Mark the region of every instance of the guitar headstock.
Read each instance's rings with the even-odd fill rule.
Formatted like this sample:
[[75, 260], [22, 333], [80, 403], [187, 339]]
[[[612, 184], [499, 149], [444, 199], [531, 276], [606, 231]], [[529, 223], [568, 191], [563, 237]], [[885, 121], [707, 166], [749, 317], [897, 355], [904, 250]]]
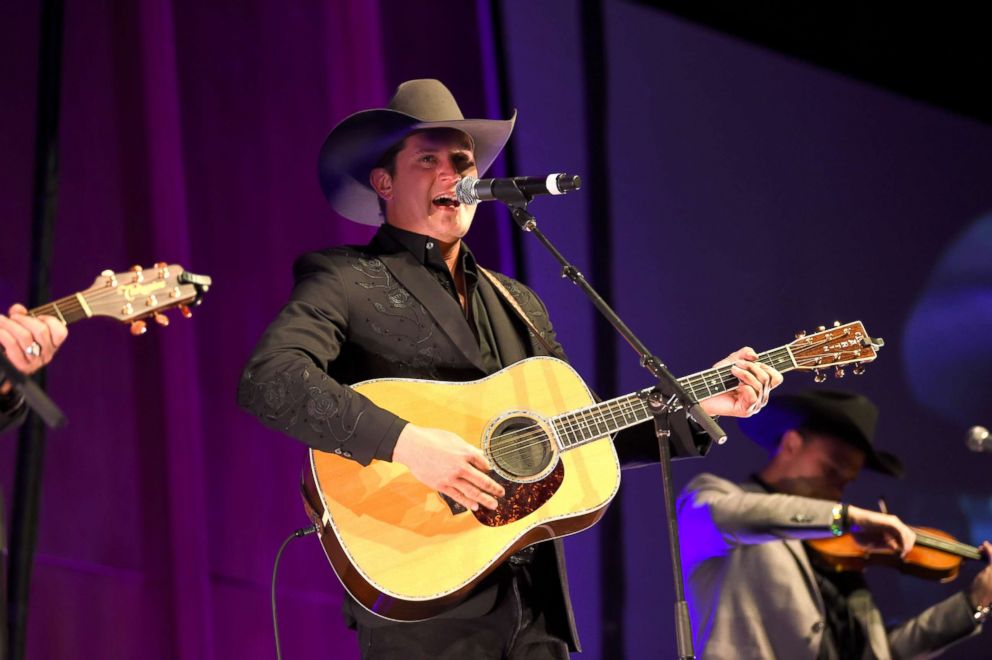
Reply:
[[79, 293], [84, 297], [91, 316], [106, 316], [131, 324], [131, 332], [135, 335], [143, 334], [147, 329], [145, 318], [152, 317], [159, 325], [167, 326], [170, 320], [162, 312], [178, 307], [185, 318], [191, 317], [190, 307], [199, 305], [212, 283], [211, 277], [186, 272], [182, 266], [176, 264], [156, 263], [152, 268], [146, 269], [136, 265], [129, 271], [118, 273], [108, 270], [103, 271], [90, 288]]
[[826, 375], [822, 370], [833, 367], [835, 377], [842, 378], [845, 374], [844, 365], [853, 364], [852, 373], [860, 376], [865, 370], [864, 364], [875, 359], [879, 350], [884, 346], [884, 340], [880, 338], [871, 338], [860, 321], [843, 324], [836, 320], [831, 328], [820, 326], [815, 334], [797, 333], [796, 340], [787, 345], [798, 369], [815, 372], [814, 380], [819, 383], [826, 380]]

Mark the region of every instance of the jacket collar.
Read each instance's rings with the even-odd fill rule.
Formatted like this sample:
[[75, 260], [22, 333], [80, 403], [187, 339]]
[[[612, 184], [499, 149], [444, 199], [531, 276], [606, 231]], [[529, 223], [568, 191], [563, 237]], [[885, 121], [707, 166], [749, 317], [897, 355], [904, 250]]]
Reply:
[[[404, 243], [410, 242], [413, 247], [418, 239], [426, 245], [427, 237], [400, 241], [392, 234], [397, 230], [390, 228], [383, 228], [373, 238], [371, 245], [385, 266], [392, 274], [423, 306], [436, 321], [438, 326], [451, 340], [470, 363], [484, 373], [485, 369], [478, 343], [458, 302], [441, 289], [435, 278], [424, 265], [424, 252], [418, 258]], [[410, 238], [419, 235], [403, 232]]]

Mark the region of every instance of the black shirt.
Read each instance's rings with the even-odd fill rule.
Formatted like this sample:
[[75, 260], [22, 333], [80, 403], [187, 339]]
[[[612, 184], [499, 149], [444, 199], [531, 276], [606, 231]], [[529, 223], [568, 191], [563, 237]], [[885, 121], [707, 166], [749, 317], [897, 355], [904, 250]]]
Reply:
[[[459, 256], [465, 279], [467, 307], [467, 322], [478, 342], [486, 372], [492, 374], [505, 366], [500, 359], [489, 316], [482, 298], [478, 293], [481, 277], [474, 257], [466, 244], [462, 242]], [[438, 241], [430, 237], [400, 229], [385, 223], [380, 230], [408, 250], [437, 280], [440, 286], [461, 305], [453, 276], [442, 256]]]

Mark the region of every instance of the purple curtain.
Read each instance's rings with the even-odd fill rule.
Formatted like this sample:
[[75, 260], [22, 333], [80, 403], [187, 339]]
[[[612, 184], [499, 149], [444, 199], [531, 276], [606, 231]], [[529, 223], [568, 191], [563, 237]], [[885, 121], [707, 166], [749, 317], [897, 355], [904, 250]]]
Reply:
[[[355, 109], [383, 105], [391, 90], [385, 76], [378, 3], [365, 1], [203, 3], [184, 0], [145, 1], [66, 3], [61, 141], [62, 172], [53, 281], [57, 296], [88, 287], [100, 271], [168, 260], [214, 277], [214, 286], [190, 322], [174, 316], [171, 325], [132, 339], [124, 326], [103, 319], [79, 324], [49, 375], [50, 392], [71, 419], [67, 430], [50, 435], [29, 620], [29, 658], [247, 658], [271, 654], [269, 579], [276, 548], [290, 531], [307, 523], [296, 488], [305, 456], [302, 446], [267, 431], [234, 405], [237, 378], [253, 344], [290, 293], [293, 257], [309, 249], [367, 240], [372, 230], [342, 221], [327, 208], [316, 181], [316, 154], [330, 127]], [[0, 304], [23, 299], [26, 288], [39, 15], [31, 3], [5, 3], [0, 12], [0, 55], [15, 66], [2, 68], [0, 214], [4, 219]], [[338, 614], [342, 592], [316, 542], [309, 538], [287, 548], [279, 578], [283, 649], [288, 657], [356, 657], [355, 642]], [[5, 493], [9, 502], [16, 438], [8, 435], [0, 443]]]

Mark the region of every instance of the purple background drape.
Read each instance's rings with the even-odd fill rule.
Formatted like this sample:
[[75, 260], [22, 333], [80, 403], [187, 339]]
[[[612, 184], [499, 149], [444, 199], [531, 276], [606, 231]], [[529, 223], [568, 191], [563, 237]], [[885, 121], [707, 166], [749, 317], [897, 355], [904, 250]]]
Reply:
[[[236, 378], [255, 341], [290, 292], [290, 262], [302, 251], [366, 239], [371, 231], [333, 216], [316, 186], [315, 156], [330, 126], [354, 110], [383, 104], [403, 78], [438, 76], [454, 90], [467, 116], [495, 116], [503, 104], [521, 110], [513, 146], [516, 174], [587, 170], [579, 2], [509, 0], [491, 3], [318, 2], [147, 0], [135, 2], [67, 2], [63, 75], [62, 174], [52, 282], [57, 296], [87, 287], [100, 270], [168, 260], [214, 276], [215, 285], [194, 317], [136, 339], [110, 321], [78, 324], [49, 377], [50, 390], [72, 421], [48, 442], [40, 531], [29, 618], [29, 658], [262, 658], [272, 653], [268, 588], [274, 549], [291, 530], [305, 523], [296, 489], [305, 454], [301, 446], [266, 430], [234, 406]], [[789, 341], [792, 331], [837, 319], [863, 319], [871, 331], [897, 344], [945, 246], [991, 206], [992, 129], [702, 29], [639, 5], [605, 2], [612, 214], [591, 219], [583, 193], [533, 204], [543, 228], [581, 268], [592, 260], [600, 232], [611, 232], [614, 296], [619, 311], [678, 374], [696, 371], [745, 342], [760, 350]], [[881, 405], [880, 443], [904, 456], [912, 478], [901, 484], [866, 475], [853, 492], [866, 505], [884, 491], [893, 510], [976, 542], [992, 534], [985, 461], [963, 451], [960, 426], [928, 411], [915, 398], [896, 344], [854, 385]], [[624, 538], [613, 545], [626, 559], [627, 575], [602, 574], [597, 530], [567, 540], [572, 590], [587, 658], [602, 658], [600, 593], [621, 583], [626, 592], [622, 631], [628, 658], [673, 653], [668, 565], [657, 470], [625, 473]], [[30, 4], [0, 4], [0, 218], [0, 305], [25, 298], [39, 15]], [[356, 658], [354, 637], [339, 621], [340, 589], [315, 541], [290, 544], [279, 577], [279, 609], [285, 658]], [[524, 272], [548, 303], [559, 333], [581, 374], [597, 368], [591, 311], [574, 288], [563, 286], [551, 259], [524, 236], [523, 262], [514, 264], [509, 223], [491, 204], [481, 211], [469, 243], [486, 264]], [[904, 617], [965, 582], [944, 587], [873, 573], [886, 616]], [[731, 441], [706, 459], [677, 465], [679, 484], [701, 469], [743, 478], [763, 457], [730, 425]], [[627, 347], [619, 346], [616, 366], [624, 392], [647, 384]], [[0, 476], [9, 502], [16, 439], [0, 441]], [[502, 48], [506, 67], [502, 99], [496, 49]], [[981, 638], [959, 648], [961, 654], [981, 652]], [[495, 44], [492, 26], [502, 24], [505, 39]], [[787, 387], [809, 383], [796, 374]]]

